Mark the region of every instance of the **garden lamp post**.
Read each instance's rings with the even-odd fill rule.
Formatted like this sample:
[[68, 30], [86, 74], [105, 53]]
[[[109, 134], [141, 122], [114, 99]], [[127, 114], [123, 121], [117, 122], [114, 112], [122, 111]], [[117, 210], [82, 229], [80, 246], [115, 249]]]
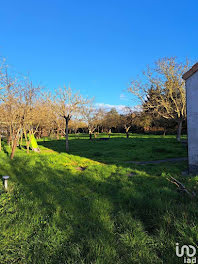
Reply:
[[2, 177], [4, 182], [4, 187], [6, 191], [8, 188], [8, 182], [9, 176], [4, 176]]

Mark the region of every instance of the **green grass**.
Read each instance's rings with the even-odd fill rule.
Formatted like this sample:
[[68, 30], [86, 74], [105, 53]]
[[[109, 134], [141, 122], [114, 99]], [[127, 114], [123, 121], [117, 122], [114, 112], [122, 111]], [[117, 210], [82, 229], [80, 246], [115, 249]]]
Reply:
[[[111, 136], [111, 139], [107, 141], [101, 141], [97, 139], [93, 139], [92, 141], [88, 140], [88, 135], [84, 135], [80, 137], [73, 135], [70, 136], [70, 154], [77, 156], [84, 157], [107, 164], [112, 163], [119, 163], [123, 161], [129, 161], [131, 160], [138, 161], [155, 160], [176, 157], [187, 157], [187, 148], [180, 143], [175, 140], [175, 136], [155, 136], [133, 135], [127, 140], [125, 134], [116, 134]], [[55, 151], [59, 153], [65, 153], [65, 145], [61, 139], [60, 141], [54, 140], [44, 142], [42, 141], [39, 143], [43, 150], [50, 149]]]
[[[176, 186], [167, 181], [167, 177], [172, 176], [180, 180], [190, 189], [198, 193], [197, 181], [198, 177], [182, 177], [180, 172], [187, 169], [187, 162], [152, 164], [142, 166], [123, 162], [131, 160], [151, 160], [187, 156], [186, 148], [172, 137], [134, 135], [128, 140], [122, 135], [116, 134], [108, 141], [88, 140], [88, 136], [82, 135], [81, 137], [70, 135], [70, 154], [65, 154], [64, 140], [42, 140], [38, 142], [41, 152], [40, 154], [34, 153], [26, 154], [24, 150], [17, 150], [15, 158], [12, 162], [8, 156], [10, 150], [7, 145], [3, 145], [4, 150], [0, 154], [0, 175], [10, 175], [9, 186], [9, 192], [5, 192], [1, 183], [0, 188], [0, 263], [4, 264], [11, 263], [59, 264], [70, 263], [94, 264], [169, 263], [182, 263], [181, 259], [175, 256], [175, 243], [196, 245], [198, 238], [198, 221], [197, 198], [193, 199], [176, 191]], [[78, 167], [87, 167], [82, 171], [75, 169]]]

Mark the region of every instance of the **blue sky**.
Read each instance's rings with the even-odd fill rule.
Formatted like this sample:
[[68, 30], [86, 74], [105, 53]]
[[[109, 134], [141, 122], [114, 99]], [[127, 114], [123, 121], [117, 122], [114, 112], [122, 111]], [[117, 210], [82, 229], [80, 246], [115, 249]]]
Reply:
[[7, 0], [0, 2], [0, 55], [7, 58], [8, 63], [18, 72], [29, 73], [35, 84], [41, 84], [51, 91], [64, 84], [69, 85], [76, 90], [80, 90], [83, 95], [94, 96], [96, 103], [114, 105], [134, 105], [135, 101], [127, 100], [123, 95], [131, 79], [135, 78], [144, 68], [147, 64], [151, 64], [156, 60], [165, 56], [177, 56], [180, 61], [188, 57], [195, 62], [197, 58], [198, 28], [197, 16], [198, 6], [198, 1], [142, 0], [143, 1], [124, 0], [39, 0]]

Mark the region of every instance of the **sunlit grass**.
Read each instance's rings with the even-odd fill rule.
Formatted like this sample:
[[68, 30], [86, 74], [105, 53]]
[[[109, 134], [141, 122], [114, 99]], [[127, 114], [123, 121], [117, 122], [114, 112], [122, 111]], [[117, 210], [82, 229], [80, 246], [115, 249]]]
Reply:
[[[195, 245], [197, 241], [197, 222], [198, 218], [197, 203], [197, 198], [193, 199], [176, 191], [176, 186], [167, 181], [166, 177], [173, 176], [179, 179], [191, 189], [197, 190], [197, 178], [186, 178], [181, 176], [181, 171], [187, 168], [186, 162], [172, 164], [166, 163], [140, 166], [123, 162], [130, 160], [148, 160], [172, 157], [186, 156], [186, 148], [173, 137], [147, 136], [133, 136], [128, 140], [120, 135], [114, 136], [108, 141], [89, 140], [84, 134], [82, 138], [70, 137], [70, 154], [64, 152], [64, 140], [48, 140], [39, 142], [41, 154], [31, 153], [27, 155], [24, 150], [17, 150], [16, 155], [12, 162], [4, 152], [0, 152], [0, 175], [10, 175], [9, 190], [6, 194], [1, 183], [0, 208], [0, 263], [34, 263], [38, 264], [63, 263], [108, 263], [138, 263], [179, 263], [180, 259], [175, 256], [175, 242]], [[76, 167], [85, 167], [82, 171]], [[160, 151], [153, 152], [157, 147]], [[4, 149], [9, 152], [7, 145]]]

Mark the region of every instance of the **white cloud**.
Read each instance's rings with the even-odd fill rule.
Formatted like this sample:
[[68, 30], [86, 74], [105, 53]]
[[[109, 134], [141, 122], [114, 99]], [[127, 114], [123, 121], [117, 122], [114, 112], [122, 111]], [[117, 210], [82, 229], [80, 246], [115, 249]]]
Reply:
[[[107, 111], [109, 111], [113, 108], [114, 108], [118, 111], [116, 112], [122, 113], [126, 113], [127, 111], [126, 107], [128, 106], [124, 105], [114, 105], [102, 103], [97, 103], [95, 104], [96, 108], [101, 108]], [[130, 108], [133, 110], [134, 111], [141, 111], [141, 105], [137, 105]]]
[[107, 110], [108, 111], [112, 109], [113, 108], [114, 108], [119, 112], [123, 112], [125, 107], [127, 106], [123, 105], [114, 105], [102, 103], [97, 103], [94, 105], [98, 108], [101, 108]]
[[122, 93], [121, 95], [120, 93], [120, 100], [123, 100], [128, 101], [128, 99], [126, 95]]

